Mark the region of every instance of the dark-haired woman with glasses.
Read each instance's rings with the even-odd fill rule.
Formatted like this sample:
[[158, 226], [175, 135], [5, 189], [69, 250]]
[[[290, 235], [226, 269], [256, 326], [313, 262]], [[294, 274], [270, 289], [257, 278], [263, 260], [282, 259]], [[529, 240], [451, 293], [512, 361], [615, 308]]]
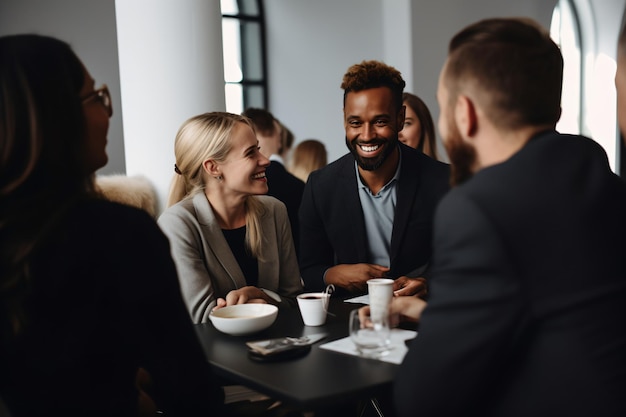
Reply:
[[183, 303], [167, 240], [151, 217], [141, 210], [106, 201], [95, 193], [93, 173], [107, 162], [106, 139], [112, 108], [107, 86], [95, 89], [94, 80], [67, 44], [53, 38], [35, 35], [14, 35], [0, 38], [0, 398], [13, 416], [135, 416], [146, 409], [134, 381], [140, 367], [151, 375], [156, 408], [171, 416], [221, 415], [223, 393], [211, 374]]

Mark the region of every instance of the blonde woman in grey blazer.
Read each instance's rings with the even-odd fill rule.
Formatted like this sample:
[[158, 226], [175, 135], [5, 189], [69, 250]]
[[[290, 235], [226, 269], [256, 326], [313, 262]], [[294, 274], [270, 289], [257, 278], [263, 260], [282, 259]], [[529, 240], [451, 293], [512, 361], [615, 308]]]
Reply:
[[[228, 113], [214, 112], [196, 116], [185, 122], [178, 132], [175, 143], [175, 172], [167, 208], [157, 221], [169, 239], [186, 305], [194, 322], [207, 322], [211, 310], [229, 305], [251, 302], [266, 302], [281, 306], [295, 305], [293, 298], [303, 290], [288, 217], [285, 205], [275, 198], [263, 195], [268, 190], [265, 170], [271, 162], [259, 152], [258, 142], [251, 124], [246, 117]], [[224, 235], [239, 230], [242, 237], [245, 228], [245, 239], [233, 245]]]

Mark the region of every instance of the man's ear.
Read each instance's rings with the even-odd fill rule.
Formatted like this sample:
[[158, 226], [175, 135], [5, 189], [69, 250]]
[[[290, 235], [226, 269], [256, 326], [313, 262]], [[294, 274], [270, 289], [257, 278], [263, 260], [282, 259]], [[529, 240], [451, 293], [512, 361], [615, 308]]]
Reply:
[[202, 164], [202, 166], [205, 172], [207, 172], [210, 176], [215, 177], [221, 175], [221, 170], [220, 172], [219, 165], [212, 159], [206, 159]]
[[455, 108], [455, 120], [458, 128], [463, 138], [468, 138], [474, 136], [478, 127], [477, 110], [472, 99], [464, 95], [460, 95], [458, 96]]

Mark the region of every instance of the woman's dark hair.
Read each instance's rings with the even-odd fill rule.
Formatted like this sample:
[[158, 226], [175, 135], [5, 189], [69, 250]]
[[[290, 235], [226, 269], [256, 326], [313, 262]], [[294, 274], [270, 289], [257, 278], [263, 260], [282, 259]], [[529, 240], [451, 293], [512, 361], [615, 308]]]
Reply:
[[79, 95], [84, 83], [85, 72], [82, 63], [67, 44], [54, 38], [37, 35], [13, 35], [0, 38], [0, 330], [17, 333], [25, 321], [23, 305], [29, 291], [31, 263], [39, 247], [57, 227], [59, 221], [75, 201], [93, 193], [93, 176], [85, 170], [83, 158], [86, 134], [82, 103]]

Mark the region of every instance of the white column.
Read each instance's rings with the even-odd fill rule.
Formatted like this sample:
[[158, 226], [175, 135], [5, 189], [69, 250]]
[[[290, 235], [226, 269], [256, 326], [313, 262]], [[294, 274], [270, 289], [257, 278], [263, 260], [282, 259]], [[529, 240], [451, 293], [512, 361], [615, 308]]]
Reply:
[[154, 184], [158, 192], [160, 211], [164, 209], [171, 180], [174, 173], [174, 140], [176, 132], [185, 120], [195, 115], [209, 111], [225, 111], [220, 5], [218, 1], [196, 0], [116, 0], [116, 15], [120, 72], [121, 97], [127, 175], [144, 175]]

